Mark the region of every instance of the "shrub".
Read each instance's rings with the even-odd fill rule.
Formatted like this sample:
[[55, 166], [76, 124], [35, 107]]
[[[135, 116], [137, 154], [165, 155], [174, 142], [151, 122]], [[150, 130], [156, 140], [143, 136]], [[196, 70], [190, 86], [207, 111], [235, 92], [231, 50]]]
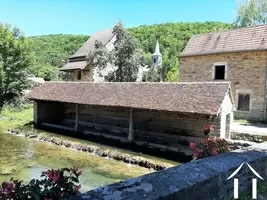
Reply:
[[79, 190], [81, 186], [78, 179], [81, 174], [81, 171], [78, 171], [78, 168], [74, 167], [71, 169], [65, 168], [56, 170], [52, 169], [42, 172], [41, 176], [42, 178], [41, 180], [35, 179], [31, 180], [28, 184], [25, 185], [20, 181], [12, 179], [8, 182], [3, 182], [0, 187], [0, 199], [9, 200], [27, 200], [31, 199], [40, 200], [54, 200], [67, 199], [80, 193]]
[[211, 156], [215, 156], [222, 153], [228, 152], [230, 151], [230, 147], [225, 139], [217, 138], [209, 138], [204, 140], [203, 140], [198, 144], [194, 143], [190, 143], [190, 148], [194, 150], [194, 152], [193, 159], [196, 160], [202, 158]]

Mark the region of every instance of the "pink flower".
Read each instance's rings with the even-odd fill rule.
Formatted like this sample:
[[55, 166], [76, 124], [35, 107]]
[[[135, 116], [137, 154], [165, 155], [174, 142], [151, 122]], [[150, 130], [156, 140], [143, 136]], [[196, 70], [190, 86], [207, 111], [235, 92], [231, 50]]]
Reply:
[[81, 187], [81, 185], [77, 185], [79, 186], [74, 186], [74, 188], [75, 192], [79, 192], [79, 191]]
[[53, 180], [56, 181], [58, 181], [60, 178], [60, 172], [55, 172], [53, 176]]
[[8, 183], [7, 186], [8, 189], [11, 190], [14, 188], [14, 184], [10, 183]]
[[78, 168], [74, 166], [72, 169], [72, 170], [75, 174], [78, 170]]
[[190, 144], [190, 148], [193, 149], [197, 148], [196, 147], [196, 144], [192, 142]]

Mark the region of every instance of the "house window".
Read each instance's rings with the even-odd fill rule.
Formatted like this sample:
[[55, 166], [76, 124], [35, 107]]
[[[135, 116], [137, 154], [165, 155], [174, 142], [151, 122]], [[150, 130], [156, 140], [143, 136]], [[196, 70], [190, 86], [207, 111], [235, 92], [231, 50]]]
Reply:
[[215, 65], [214, 68], [214, 79], [217, 80], [224, 80], [225, 78], [225, 65]]
[[77, 71], [77, 80], [81, 80], [81, 71]]
[[239, 93], [238, 96], [238, 110], [243, 111], [249, 111], [250, 109], [250, 94], [248, 93]]

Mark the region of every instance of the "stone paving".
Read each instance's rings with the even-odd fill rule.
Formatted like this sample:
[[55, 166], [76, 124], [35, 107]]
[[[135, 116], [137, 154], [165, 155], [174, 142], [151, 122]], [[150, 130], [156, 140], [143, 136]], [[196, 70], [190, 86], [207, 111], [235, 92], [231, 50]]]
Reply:
[[245, 125], [247, 124], [241, 124], [234, 122], [233, 123], [231, 127], [231, 132], [238, 133], [242, 133], [255, 135], [259, 135], [263, 136], [266, 135], [267, 137], [267, 124], [251, 124]]

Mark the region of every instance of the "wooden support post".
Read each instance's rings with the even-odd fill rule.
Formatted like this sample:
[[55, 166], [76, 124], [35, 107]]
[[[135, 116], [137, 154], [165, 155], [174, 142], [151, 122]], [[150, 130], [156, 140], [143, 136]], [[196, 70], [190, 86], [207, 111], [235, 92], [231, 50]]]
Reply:
[[79, 106], [80, 105], [76, 104], [76, 114], [75, 123], [75, 127], [74, 128], [75, 132], [78, 132], [79, 130]]
[[39, 124], [39, 116], [38, 113], [39, 115], [38, 106], [38, 102], [36, 101], [34, 101], [34, 127], [37, 128]]
[[128, 141], [131, 142], [134, 140], [133, 126], [133, 122], [132, 111], [134, 109], [130, 108], [129, 115], [129, 128]]

